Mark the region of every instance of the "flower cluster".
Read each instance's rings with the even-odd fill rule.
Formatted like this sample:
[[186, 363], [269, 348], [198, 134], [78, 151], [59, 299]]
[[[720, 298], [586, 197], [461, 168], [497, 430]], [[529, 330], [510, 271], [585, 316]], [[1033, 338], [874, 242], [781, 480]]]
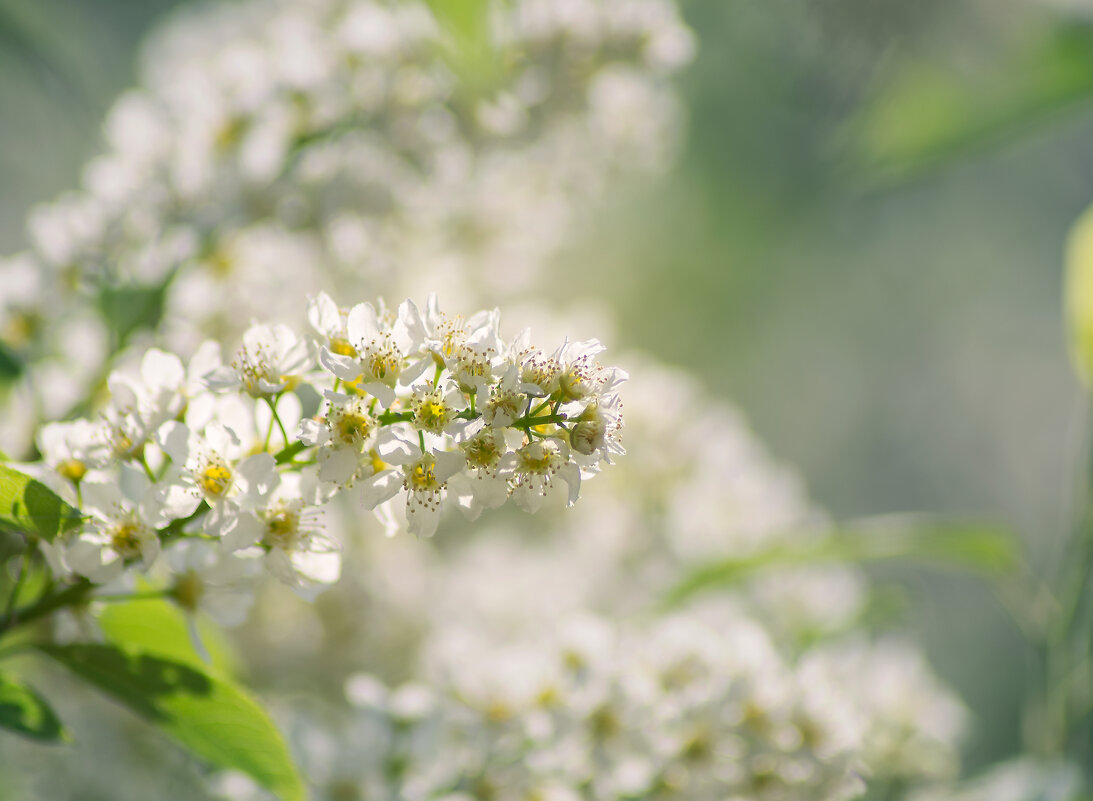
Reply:
[[[583, 616], [561, 623], [553, 636], [517, 639], [502, 646], [472, 636], [447, 639], [433, 660], [431, 682], [389, 689], [369, 675], [351, 676], [345, 690], [357, 710], [345, 736], [336, 736], [328, 722], [320, 728], [302, 722], [297, 742], [313, 780], [315, 798], [386, 797], [418, 801], [489, 798], [505, 801], [533, 798], [598, 801], [736, 798], [829, 801], [854, 797], [864, 788], [859, 772], [863, 722], [849, 688], [818, 682], [784, 662], [759, 627], [742, 617], [715, 628], [684, 617], [669, 617], [651, 626], [618, 626], [600, 618]], [[221, 788], [232, 801], [262, 797], [247, 794], [237, 778], [226, 777]]]
[[[59, 360], [57, 375], [42, 376], [42, 383], [72, 385], [70, 405], [91, 385], [111, 348], [92, 296], [133, 290], [164, 291], [161, 317], [151, 313], [139, 324], [158, 328], [171, 350], [186, 353], [208, 336], [221, 340], [239, 335], [239, 321], [299, 314], [289, 299], [325, 288], [343, 295], [407, 296], [427, 287], [468, 303], [488, 286], [491, 298], [504, 298], [528, 287], [609, 176], [655, 169], [666, 163], [681, 117], [668, 78], [691, 57], [691, 37], [670, 0], [581, 0], [560, 5], [542, 0], [490, 3], [482, 34], [491, 59], [466, 81], [458, 43], [426, 3], [385, 0], [247, 0], [179, 14], [149, 44], [142, 85], [119, 99], [104, 125], [106, 152], [86, 165], [82, 188], [35, 210], [28, 222], [29, 250], [0, 264], [0, 274], [19, 288], [0, 297], [0, 341], [28, 361]], [[19, 436], [38, 399], [11, 401], [7, 450], [25, 445]], [[38, 325], [45, 315], [89, 328], [76, 354], [64, 329]], [[54, 389], [47, 418], [68, 412]]]
[[[31, 469], [62, 491], [87, 514], [87, 523], [72, 541], [42, 545], [58, 573], [74, 572], [99, 584], [114, 580], [132, 563], [150, 568], [166, 545], [183, 540], [182, 570], [228, 577], [250, 574], [245, 564], [263, 560], [269, 572], [304, 592], [335, 581], [341, 568], [337, 542], [324, 531], [320, 508], [342, 491], [395, 524], [403, 516], [411, 534], [432, 536], [444, 505], [458, 506], [470, 519], [509, 500], [532, 513], [552, 497], [574, 504], [583, 480], [621, 452], [619, 386], [627, 374], [597, 362], [598, 342], [565, 343], [549, 355], [530, 345], [527, 331], [506, 344], [500, 337], [497, 310], [461, 317], [442, 313], [433, 295], [423, 311], [410, 299], [394, 310], [365, 303], [343, 310], [322, 293], [308, 303], [313, 332], [303, 336], [284, 325], [256, 325], [247, 330], [235, 355], [225, 362], [217, 343], [206, 342], [184, 368], [180, 358], [155, 348], [146, 352], [135, 371], [117, 371], [110, 378], [111, 399], [97, 418], [47, 425], [38, 440], [45, 461]], [[177, 599], [191, 605], [208, 594], [203, 591], [177, 590]], [[204, 551], [187, 540], [217, 545]]]

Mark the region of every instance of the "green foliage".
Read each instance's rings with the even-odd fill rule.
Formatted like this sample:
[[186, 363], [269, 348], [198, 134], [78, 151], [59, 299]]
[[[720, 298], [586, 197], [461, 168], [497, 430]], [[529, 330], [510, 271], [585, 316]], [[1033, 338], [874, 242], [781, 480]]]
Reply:
[[101, 288], [99, 299], [99, 303], [102, 314], [112, 330], [118, 347], [124, 345], [133, 333], [140, 330], [152, 330], [158, 325], [163, 313], [165, 286], [152, 288], [108, 285]]
[[65, 502], [42, 483], [22, 473], [0, 464], [0, 527], [14, 530], [29, 536], [37, 537], [51, 542], [57, 535], [76, 527], [82, 517], [78, 511]]
[[871, 175], [897, 179], [1022, 132], [1082, 100], [1093, 98], [1093, 26], [1073, 22], [1051, 26], [1028, 26], [1023, 35], [991, 60], [986, 69], [964, 72], [930, 58], [902, 62], [863, 107], [850, 129], [853, 155]]
[[18, 678], [6, 673], [0, 673], [0, 728], [6, 729], [36, 740], [48, 742], [67, 742], [70, 738], [59, 719], [46, 701], [33, 690], [21, 682]]
[[10, 383], [19, 377], [25, 368], [22, 359], [9, 347], [4, 342], [0, 341], [0, 387]]
[[1068, 327], [1070, 351], [1075, 370], [1087, 386], [1093, 381], [1093, 207], [1082, 215], [1071, 230], [1067, 247], [1066, 264], [1065, 308]]
[[190, 639], [190, 631], [185, 614], [177, 605], [165, 600], [143, 599], [122, 603], [111, 604], [96, 618], [104, 634], [114, 644], [140, 648], [143, 652], [207, 671], [211, 668], [221, 675], [230, 675], [235, 672], [235, 665], [229, 645], [216, 627], [204, 620], [198, 627], [201, 638], [212, 660], [208, 664], [196, 651]]
[[440, 24], [450, 45], [444, 53], [450, 66], [460, 77], [463, 90], [468, 90], [472, 93], [488, 93], [490, 87], [503, 69], [502, 59], [491, 41], [489, 26], [489, 15], [491, 4], [490, 0], [426, 0]]
[[304, 801], [305, 791], [284, 741], [265, 711], [240, 689], [190, 664], [153, 655], [136, 648], [104, 645], [41, 645], [40, 650], [131, 710], [148, 719], [178, 743], [214, 766], [241, 771], [285, 801]]
[[749, 556], [722, 560], [698, 566], [689, 573], [669, 591], [665, 599], [666, 606], [675, 606], [702, 592], [732, 586], [766, 570], [788, 567], [834, 563], [856, 563], [895, 559], [909, 559], [989, 573], [1007, 572], [1017, 566], [1019, 558], [1016, 539], [1008, 533], [989, 526], [930, 523], [901, 519], [837, 532], [815, 539], [776, 546]]

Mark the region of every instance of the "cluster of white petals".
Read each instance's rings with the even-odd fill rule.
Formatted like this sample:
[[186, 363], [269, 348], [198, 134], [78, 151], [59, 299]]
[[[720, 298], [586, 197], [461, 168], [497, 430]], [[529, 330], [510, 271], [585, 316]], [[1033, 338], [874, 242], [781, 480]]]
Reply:
[[[26, 468], [57, 488], [87, 515], [83, 528], [67, 540], [42, 544], [55, 570], [107, 584], [131, 566], [149, 570], [165, 547], [173, 552], [185, 544], [186, 570], [212, 572], [212, 585], [224, 584], [222, 577], [253, 572], [231, 563], [263, 561], [269, 572], [306, 595], [339, 578], [340, 546], [324, 529], [321, 507], [342, 492], [387, 521], [403, 519], [413, 535], [432, 536], [445, 506], [459, 507], [470, 520], [510, 499], [530, 513], [555, 497], [561, 506], [575, 503], [583, 481], [621, 452], [619, 387], [627, 374], [597, 362], [598, 342], [565, 343], [548, 355], [530, 345], [527, 330], [508, 343], [500, 338], [497, 310], [461, 317], [443, 313], [432, 295], [423, 311], [410, 299], [394, 310], [365, 303], [343, 310], [322, 293], [309, 302], [310, 333], [299, 333], [284, 325], [253, 325], [229, 362], [214, 341], [203, 344], [186, 367], [178, 357], [155, 348], [146, 352], [135, 371], [110, 375], [111, 399], [94, 418], [46, 425], [38, 438], [43, 461]], [[216, 544], [221, 556], [195, 552], [192, 539]], [[192, 582], [182, 592], [191, 608], [200, 596]]]
[[[856, 675], [840, 675], [839, 669], [855, 658], [864, 672], [892, 661], [892, 652], [821, 650], [794, 664], [782, 655], [759, 624], [743, 616], [723, 617], [714, 625], [684, 613], [641, 624], [620, 624], [584, 614], [557, 621], [550, 635], [517, 637], [500, 643], [466, 630], [448, 633], [436, 643], [425, 673], [428, 680], [390, 688], [367, 673], [350, 676], [345, 695], [357, 711], [340, 727], [297, 714], [291, 727], [317, 799], [385, 797], [417, 801], [490, 798], [505, 801], [538, 798], [571, 801], [621, 801], [625, 799], [723, 799], [829, 801], [858, 797], [877, 770], [870, 761], [872, 740], [900, 727], [901, 719], [872, 715], [871, 700], [860, 696]], [[224, 798], [238, 801], [266, 798], [235, 775], [220, 780]], [[894, 682], [891, 693], [914, 689], [918, 679]], [[917, 667], [913, 658], [899, 663], [911, 672]]]
[[[712, 400], [692, 376], [635, 357], [627, 397], [627, 458], [587, 487], [584, 482], [621, 453], [619, 385], [627, 373], [601, 364], [595, 340], [540, 351], [525, 334], [502, 339], [497, 311], [453, 317], [435, 303], [339, 307], [331, 297], [403, 297], [435, 289], [465, 305], [486, 305], [543, 284], [543, 266], [611, 178], [664, 165], [677, 137], [680, 116], [670, 78], [690, 57], [691, 37], [671, 0], [512, 0], [494, 3], [469, 51], [445, 25], [442, 4], [385, 0], [246, 0], [184, 10], [149, 43], [141, 86], [120, 98], [105, 124], [107, 151], [88, 165], [81, 189], [33, 213], [28, 251], [0, 262], [0, 360], [13, 357], [23, 373], [0, 399], [0, 447], [17, 456], [34, 431], [41, 462], [25, 466], [87, 515], [82, 529], [41, 548], [55, 574], [107, 585], [145, 574], [186, 610], [235, 626], [252, 613], [248, 664], [261, 676], [303, 665], [327, 688], [362, 669], [347, 685], [353, 719], [293, 709], [284, 716], [317, 799], [560, 801], [648, 798], [832, 801], [854, 795], [871, 779], [907, 787], [954, 771], [964, 713], [911, 643], [870, 639], [862, 624], [870, 592], [865, 572], [847, 563], [771, 565], [705, 602], [654, 620], [644, 618], [688, 571], [714, 560], [810, 545], [829, 525], [791, 473], [772, 462], [731, 407]], [[432, 536], [447, 506], [480, 521], [472, 538], [368, 537], [371, 509], [375, 528]], [[78, 799], [86, 784], [75, 767], [72, 776], [42, 775], [40, 797]], [[163, 781], [129, 756], [123, 798], [143, 798]], [[317, 604], [294, 604], [261, 586], [268, 573], [308, 598], [350, 573]], [[35, 421], [84, 414], [104, 374], [111, 398], [93, 415], [36, 428]], [[266, 797], [233, 774], [222, 778], [225, 799]], [[509, 502], [539, 516], [515, 526], [503, 514], [480, 516]], [[168, 350], [143, 348], [149, 323]], [[227, 355], [216, 342], [241, 343]]]
[[[0, 341], [40, 373], [53, 361], [59, 367], [9, 402], [9, 448], [34, 419], [39, 383], [51, 385], [45, 419], [63, 415], [94, 382], [110, 352], [110, 336], [94, 307], [126, 305], [137, 330], [157, 322], [171, 350], [186, 354], [204, 338], [231, 339], [250, 318], [289, 320], [300, 311], [291, 299], [323, 289], [344, 296], [408, 297], [425, 286], [461, 303], [508, 297], [531, 286], [576, 219], [613, 176], [658, 169], [676, 142], [680, 115], [669, 77], [691, 58], [692, 40], [670, 0], [526, 0], [490, 4], [477, 41], [459, 42], [427, 3], [377, 0], [250, 0], [184, 10], [148, 43], [141, 87], [121, 96], [105, 122], [106, 151], [86, 166], [81, 188], [35, 210], [28, 223], [29, 250], [0, 264], [6, 290], [0, 297]], [[41, 326], [45, 318], [65, 321], [63, 326]], [[489, 55], [470, 64], [466, 52]]]

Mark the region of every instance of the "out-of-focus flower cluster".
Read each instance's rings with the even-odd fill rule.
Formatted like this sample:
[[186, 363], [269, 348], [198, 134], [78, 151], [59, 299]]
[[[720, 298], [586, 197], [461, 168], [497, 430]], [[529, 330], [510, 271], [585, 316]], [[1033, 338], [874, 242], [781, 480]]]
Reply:
[[[30, 468], [73, 500], [89, 517], [72, 541], [41, 544], [58, 574], [73, 572], [102, 584], [113, 580], [134, 562], [150, 569], [166, 543], [174, 542], [175, 598], [190, 607], [206, 595], [205, 584], [229, 588], [259, 558], [272, 574], [304, 591], [335, 581], [340, 571], [339, 547], [325, 532], [317, 509], [340, 491], [351, 492], [366, 509], [374, 509], [394, 528], [402, 516], [411, 534], [432, 536], [444, 505], [459, 506], [471, 519], [511, 499], [532, 513], [555, 493], [572, 506], [583, 480], [621, 451], [619, 386], [627, 374], [598, 364], [598, 342], [565, 343], [549, 355], [531, 345], [527, 330], [510, 343], [501, 342], [497, 310], [466, 317], [443, 314], [432, 295], [424, 312], [408, 299], [396, 311], [363, 303], [344, 311], [322, 293], [308, 304], [313, 331], [302, 337], [285, 325], [256, 325], [247, 330], [232, 361], [223, 364], [218, 344], [208, 341], [185, 366], [178, 357], [153, 348], [143, 356], [138, 374], [115, 372], [110, 376], [111, 399], [97, 417], [44, 426], [39, 443], [46, 462]], [[319, 405], [313, 416], [303, 417], [303, 398]]]
[[[875, 777], [913, 784], [954, 771], [962, 711], [909, 642], [871, 639], [861, 626], [870, 593], [864, 572], [845, 564], [775, 566], [742, 578], [732, 589], [662, 619], [650, 613], [682, 575], [708, 561], [815, 542], [828, 524], [790, 472], [772, 464], [731, 406], [710, 400], [695, 378], [635, 356], [627, 396], [627, 458], [586, 487], [583, 481], [620, 452], [619, 369], [600, 367], [593, 341], [540, 352], [524, 336], [502, 341], [495, 311], [461, 318], [413, 305], [340, 308], [328, 297], [406, 296], [436, 289], [462, 305], [483, 305], [545, 283], [541, 267], [612, 178], [665, 163], [680, 116], [668, 78], [690, 57], [691, 39], [669, 0], [517, 0], [493, 5], [469, 50], [425, 4], [366, 0], [246, 0], [182, 14], [149, 43], [142, 87], [120, 98], [106, 124], [108, 152], [87, 166], [83, 188], [32, 215], [29, 251], [0, 264], [0, 360], [11, 355], [24, 370], [0, 418], [0, 442], [15, 455], [37, 420], [95, 408], [99, 377], [115, 366], [99, 416], [41, 428], [39, 474], [90, 516], [74, 539], [44, 547], [55, 571], [109, 583], [147, 567], [181, 605], [230, 625], [251, 617], [237, 638], [255, 682], [265, 692], [298, 674], [315, 690], [347, 686], [355, 712], [280, 708], [319, 799], [562, 799], [647, 798], [837, 799]], [[36, 779], [41, 797], [78, 798], [88, 769], [62, 759]], [[127, 800], [164, 786], [157, 768], [115, 748]], [[434, 540], [374, 536], [384, 528], [431, 534], [443, 506], [458, 506], [477, 527]], [[306, 596], [345, 575], [317, 604], [299, 604], [256, 581], [264, 567]], [[580, 490], [583, 502], [564, 514], [512, 520], [480, 511], [512, 503], [526, 510], [570, 504]], [[244, 780], [229, 775], [222, 789], [232, 801], [251, 797]], [[143, 347], [149, 321], [170, 353]], [[209, 339], [243, 343], [226, 360]], [[288, 323], [243, 329], [253, 317]]]
[[[143, 326], [160, 310], [169, 349], [186, 355], [204, 338], [230, 339], [249, 318], [299, 320], [299, 309], [285, 300], [324, 289], [341, 296], [411, 296], [425, 286], [461, 304], [485, 296], [493, 302], [530, 285], [571, 224], [611, 175], [659, 167], [672, 147], [679, 115], [667, 78], [691, 56], [691, 37], [668, 0], [530, 0], [492, 4], [473, 48], [453, 37], [424, 3], [375, 0], [249, 0], [184, 13], [148, 45], [143, 87], [121, 97], [106, 122], [107, 152], [87, 165], [82, 189], [36, 210], [29, 221], [30, 250], [0, 264], [6, 291], [0, 301], [0, 336], [7, 347], [29, 361], [51, 391], [14, 399], [9, 439], [15, 439], [27, 416], [61, 417], [95, 380], [112, 347], [95, 305], [122, 306]], [[466, 64], [467, 49], [490, 58]]]
[[[426, 671], [429, 681], [389, 688], [366, 673], [349, 677], [345, 693], [356, 711], [338, 726], [306, 715], [295, 717], [292, 731], [319, 799], [383, 797], [417, 799], [757, 799], [825, 801], [859, 796], [868, 778], [901, 776], [889, 757], [872, 748], [872, 741], [901, 742], [913, 750], [895, 757], [907, 763], [923, 745], [948, 749], [960, 708], [924, 679], [913, 653], [900, 644], [863, 645], [817, 651], [795, 665], [786, 661], [760, 625], [742, 616], [722, 616], [716, 625], [690, 615], [675, 615], [642, 624], [618, 624], [582, 614], [557, 623], [551, 635], [499, 643], [466, 630], [439, 639]], [[902, 695], [908, 710], [900, 711], [838, 672], [852, 662], [856, 675], [877, 673], [887, 700]], [[223, 796], [232, 801], [265, 798], [239, 776], [221, 777]]]

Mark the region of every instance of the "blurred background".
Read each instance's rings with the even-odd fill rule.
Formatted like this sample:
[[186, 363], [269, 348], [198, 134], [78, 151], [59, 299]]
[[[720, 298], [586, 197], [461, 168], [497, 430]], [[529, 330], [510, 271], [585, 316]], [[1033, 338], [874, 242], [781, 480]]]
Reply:
[[[673, 363], [700, 370], [711, 391], [740, 405], [775, 457], [800, 469], [816, 500], [841, 519], [905, 510], [1003, 522], [1023, 535], [1036, 562], [1048, 560], [1067, 525], [1085, 423], [1079, 394], [1067, 364], [1060, 312], [1062, 257], [1069, 225], [1093, 198], [1093, 7], [1014, 0], [762, 0], [685, 0], [683, 14], [699, 37], [698, 58], [681, 79], [690, 125], [676, 168], [665, 179], [631, 185], [586, 222], [580, 236], [557, 261], [560, 299], [602, 298], [617, 316], [619, 344], [640, 346]], [[81, 163], [99, 150], [99, 124], [112, 99], [135, 80], [140, 39], [178, 0], [0, 0], [0, 252], [20, 250], [27, 210], [77, 184]], [[977, 720], [966, 763], [969, 771], [1018, 751], [1028, 653], [1002, 609], [977, 579], [904, 567], [874, 571], [904, 596], [903, 607], [938, 669], [968, 701]]]

